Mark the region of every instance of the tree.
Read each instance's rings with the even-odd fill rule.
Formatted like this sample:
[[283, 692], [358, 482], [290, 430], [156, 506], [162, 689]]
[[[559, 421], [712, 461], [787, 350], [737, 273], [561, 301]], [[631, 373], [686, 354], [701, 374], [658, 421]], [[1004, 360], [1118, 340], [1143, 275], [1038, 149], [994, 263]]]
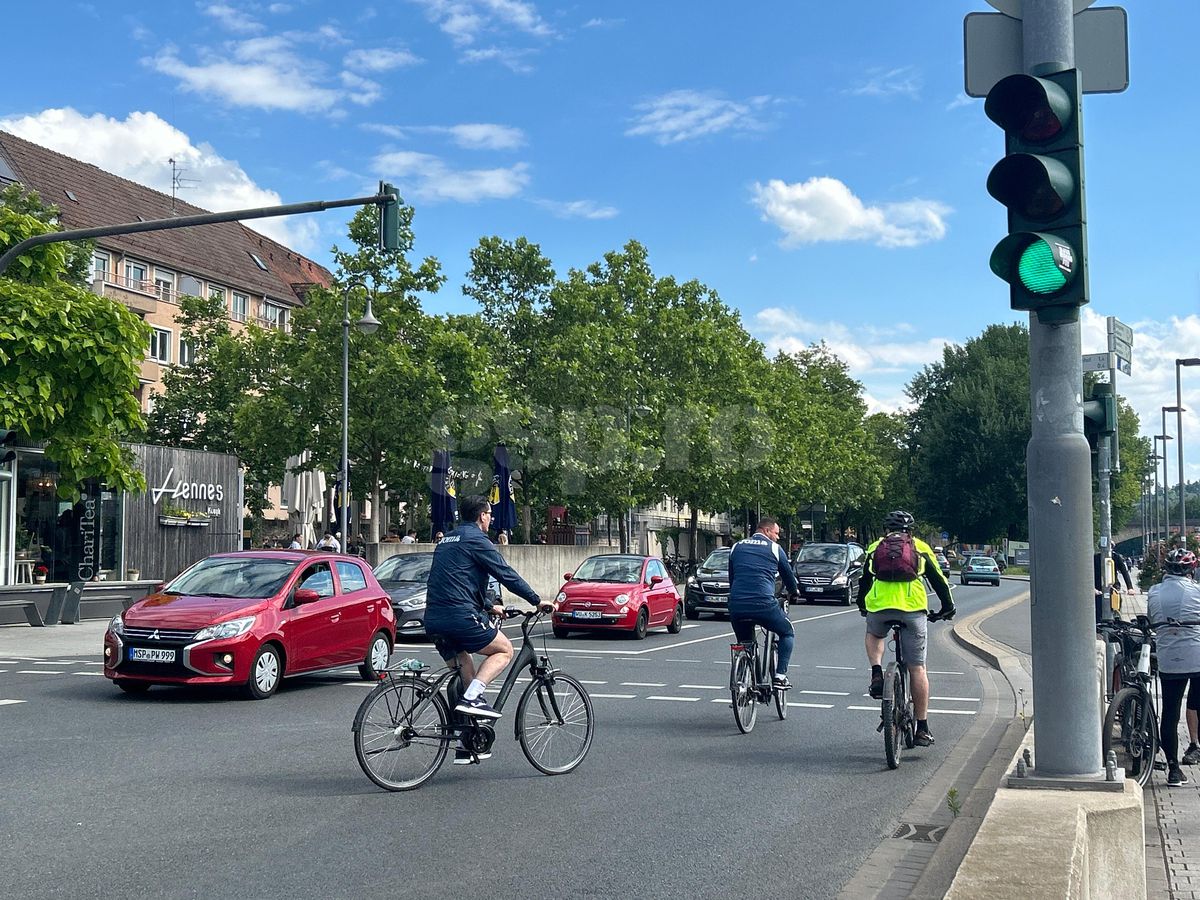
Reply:
[[[78, 254], [63, 243], [35, 247], [17, 257], [0, 281], [0, 384], [0, 423], [36, 442], [44, 442], [47, 456], [60, 466], [59, 492], [67, 496], [79, 493], [86, 481], [95, 478], [118, 490], [144, 490], [144, 477], [136, 468], [132, 455], [119, 443], [138, 434], [144, 426], [136, 398], [139, 371], [150, 332], [132, 311], [113, 300], [93, 294], [70, 282], [69, 260]], [[25, 238], [55, 230], [44, 220], [7, 204], [12, 191], [6, 191], [0, 211], [0, 253]], [[37, 205], [28, 195], [15, 205], [28, 209]]]

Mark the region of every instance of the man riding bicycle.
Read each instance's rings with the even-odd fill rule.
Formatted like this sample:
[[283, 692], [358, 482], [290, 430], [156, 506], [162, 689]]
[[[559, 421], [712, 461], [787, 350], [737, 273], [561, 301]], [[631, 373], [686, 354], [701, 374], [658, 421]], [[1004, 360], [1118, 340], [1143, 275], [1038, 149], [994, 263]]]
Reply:
[[[442, 658], [448, 662], [457, 659], [465, 688], [454, 712], [474, 717], [499, 718], [501, 714], [482, 698], [485, 686], [503, 672], [513, 658], [513, 648], [509, 639], [491, 622], [491, 615], [504, 613], [501, 605], [490, 606], [486, 598], [490, 575], [515, 594], [545, 612], [552, 610], [552, 603], [541, 599], [525, 580], [506, 562], [487, 536], [491, 515], [491, 505], [483, 496], [468, 496], [459, 501], [460, 525], [436, 545], [428, 578], [425, 627]], [[461, 748], [456, 755], [455, 763], [472, 761], [470, 753]], [[472, 656], [475, 652], [485, 657], [477, 672]], [[491, 755], [479, 754], [481, 760]]]
[[775, 518], [765, 517], [758, 522], [755, 534], [734, 544], [729, 561], [730, 588], [728, 610], [735, 635], [740, 642], [753, 642], [756, 624], [774, 633], [779, 637], [777, 671], [773, 676], [774, 685], [781, 688], [791, 687], [786, 675], [794, 643], [794, 628], [775, 597], [775, 580], [777, 575], [783, 579], [789, 598], [798, 594], [798, 584], [783, 549], [778, 545], [779, 526]]
[[866, 551], [867, 562], [860, 581], [857, 603], [860, 612], [866, 619], [866, 653], [871, 666], [870, 697], [882, 699], [884, 684], [882, 662], [889, 621], [900, 620], [907, 626], [900, 630], [903, 655], [908, 669], [917, 726], [915, 744], [927, 747], [935, 742], [927, 723], [929, 688], [925, 660], [926, 654], [928, 601], [923, 579], [927, 579], [942, 603], [937, 618], [948, 619], [954, 616], [955, 609], [949, 584], [939, 565], [931, 547], [911, 534], [915, 518], [907, 512], [898, 510], [890, 513], [884, 519], [885, 536], [871, 544]]

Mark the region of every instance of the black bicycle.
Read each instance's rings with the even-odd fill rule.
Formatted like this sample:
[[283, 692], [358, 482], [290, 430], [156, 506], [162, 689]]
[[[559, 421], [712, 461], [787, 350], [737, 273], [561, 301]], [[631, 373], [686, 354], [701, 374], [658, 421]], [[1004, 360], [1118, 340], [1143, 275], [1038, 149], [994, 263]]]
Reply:
[[694, 573], [696, 566], [696, 561], [677, 554], [667, 554], [662, 558], [675, 585], [683, 585], [689, 576]]
[[1126, 775], [1144, 787], [1151, 778], [1159, 741], [1159, 723], [1153, 694], [1154, 670], [1152, 663], [1154, 634], [1147, 617], [1139, 616], [1133, 621], [1116, 620], [1104, 624], [1101, 630], [1118, 640], [1122, 650], [1113, 674], [1120, 677], [1120, 687], [1113, 695], [1106, 712], [1102, 729], [1102, 756], [1107, 759], [1110, 750], [1115, 752], [1117, 764], [1125, 769]]
[[[909, 675], [902, 648], [901, 629], [908, 627], [902, 619], [885, 621], [884, 625], [891, 628], [891, 639], [895, 653], [895, 659], [889, 663], [884, 674], [883, 696], [881, 702], [881, 721], [876, 731], [883, 733], [885, 756], [888, 768], [894, 770], [898, 767], [904, 749], [911, 749], [915, 746], [916, 730], [916, 719], [909, 686]], [[927, 613], [928, 622], [933, 623], [943, 618], [937, 613]]]
[[[413, 790], [428, 781], [441, 767], [451, 746], [458, 743], [471, 753], [473, 763], [490, 750], [497, 736], [491, 722], [453, 712], [461, 692], [460, 666], [456, 663], [431, 674], [420, 660], [404, 660], [398, 667], [382, 671], [380, 682], [359, 706], [352, 726], [356, 756], [365, 774], [377, 785], [391, 791]], [[554, 668], [545, 653], [537, 655], [530, 631], [543, 614], [508, 607], [504, 618], [526, 617], [521, 626], [523, 643], [492, 705], [498, 711], [502, 710], [523, 670], [528, 669], [531, 680], [518, 700], [514, 724], [515, 736], [529, 762], [543, 774], [556, 775], [573, 771], [586, 757], [594, 736], [594, 717], [591, 699], [578, 680]]]
[[[778, 665], [778, 635], [757, 625], [752, 641], [731, 644], [730, 690], [735, 721], [740, 732], [746, 734], [752, 730], [756, 721], [758, 703], [767, 704], [773, 699], [779, 720], [787, 719], [786, 687], [776, 685], [772, 679]], [[788, 598], [782, 597], [779, 602], [786, 615]], [[762, 652], [758, 638], [760, 633], [765, 635]]]

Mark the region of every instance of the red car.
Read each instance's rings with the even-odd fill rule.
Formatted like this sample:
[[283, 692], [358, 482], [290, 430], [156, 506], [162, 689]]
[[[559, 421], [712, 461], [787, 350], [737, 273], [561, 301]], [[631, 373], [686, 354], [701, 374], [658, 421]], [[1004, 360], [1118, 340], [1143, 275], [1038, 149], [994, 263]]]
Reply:
[[142, 692], [154, 684], [201, 685], [240, 685], [253, 700], [272, 696], [282, 678], [358, 664], [362, 678], [373, 681], [387, 664], [397, 634], [391, 602], [364, 560], [332, 553], [303, 551], [260, 551], [217, 554], [202, 560], [113, 619], [104, 637], [104, 674], [125, 692]]
[[552, 622], [554, 636], [563, 638], [573, 631], [601, 629], [622, 629], [631, 631], [635, 639], [643, 639], [650, 627], [665, 626], [672, 635], [681, 631], [684, 614], [684, 603], [660, 558], [623, 554], [594, 556], [585, 560], [576, 571], [565, 575], [566, 581], [556, 598]]

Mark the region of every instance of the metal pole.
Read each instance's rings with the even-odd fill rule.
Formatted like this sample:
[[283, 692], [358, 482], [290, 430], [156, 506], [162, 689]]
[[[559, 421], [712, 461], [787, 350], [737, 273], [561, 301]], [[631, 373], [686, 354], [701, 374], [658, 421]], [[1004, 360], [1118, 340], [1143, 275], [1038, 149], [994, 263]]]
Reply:
[[348, 541], [349, 486], [348, 481], [348, 416], [349, 374], [348, 370], [350, 321], [349, 316], [349, 297], [350, 287], [348, 284], [343, 291], [343, 321], [342, 326], [343, 336], [342, 385], [342, 455], [340, 467], [341, 493], [340, 513], [339, 520], [342, 534], [340, 540], [342, 552], [346, 552]]
[[1108, 589], [1110, 582], [1110, 573], [1114, 572], [1112, 567], [1111, 502], [1111, 436], [1104, 435], [1100, 439], [1097, 446], [1098, 454], [1100, 533], [1101, 570], [1103, 579], [1102, 589], [1104, 594], [1100, 599], [1101, 619], [1112, 620], [1112, 610]]
[[[1097, 776], [1103, 771], [1100, 743], [1099, 683], [1095, 676], [1095, 629], [1093, 595], [1093, 553], [1090, 448], [1083, 434], [1080, 322], [1044, 324], [1034, 312], [1030, 317], [1030, 364], [1032, 427], [1027, 452], [1029, 526], [1031, 545], [1031, 622], [1034, 704], [1037, 714], [1036, 768], [1039, 775], [1052, 777]], [[1025, 0], [1021, 11], [1024, 71], [1036, 75], [1070, 68], [1075, 64], [1073, 0]]]
[[1163, 443], [1163, 478], [1164, 500], [1164, 530], [1165, 540], [1169, 542], [1170, 535], [1169, 492], [1170, 484], [1168, 470], [1168, 451], [1167, 442], [1168, 438], [1165, 425], [1166, 415], [1169, 408], [1163, 407], [1161, 411]]
[[1183, 538], [1183, 547], [1187, 547], [1186, 486], [1184, 468], [1184, 440], [1182, 418], [1183, 409], [1182, 405], [1181, 376], [1182, 360], [1177, 359], [1175, 363], [1177, 396], [1176, 408], [1177, 418], [1177, 455], [1179, 475], [1181, 534]]
[[1153, 495], [1152, 506], [1153, 518], [1153, 539], [1156, 544], [1160, 540], [1161, 524], [1160, 506], [1158, 500], [1158, 463], [1159, 457], [1157, 452], [1158, 440], [1158, 436], [1154, 436], [1153, 441], [1154, 452], [1151, 458], [1153, 474]]

